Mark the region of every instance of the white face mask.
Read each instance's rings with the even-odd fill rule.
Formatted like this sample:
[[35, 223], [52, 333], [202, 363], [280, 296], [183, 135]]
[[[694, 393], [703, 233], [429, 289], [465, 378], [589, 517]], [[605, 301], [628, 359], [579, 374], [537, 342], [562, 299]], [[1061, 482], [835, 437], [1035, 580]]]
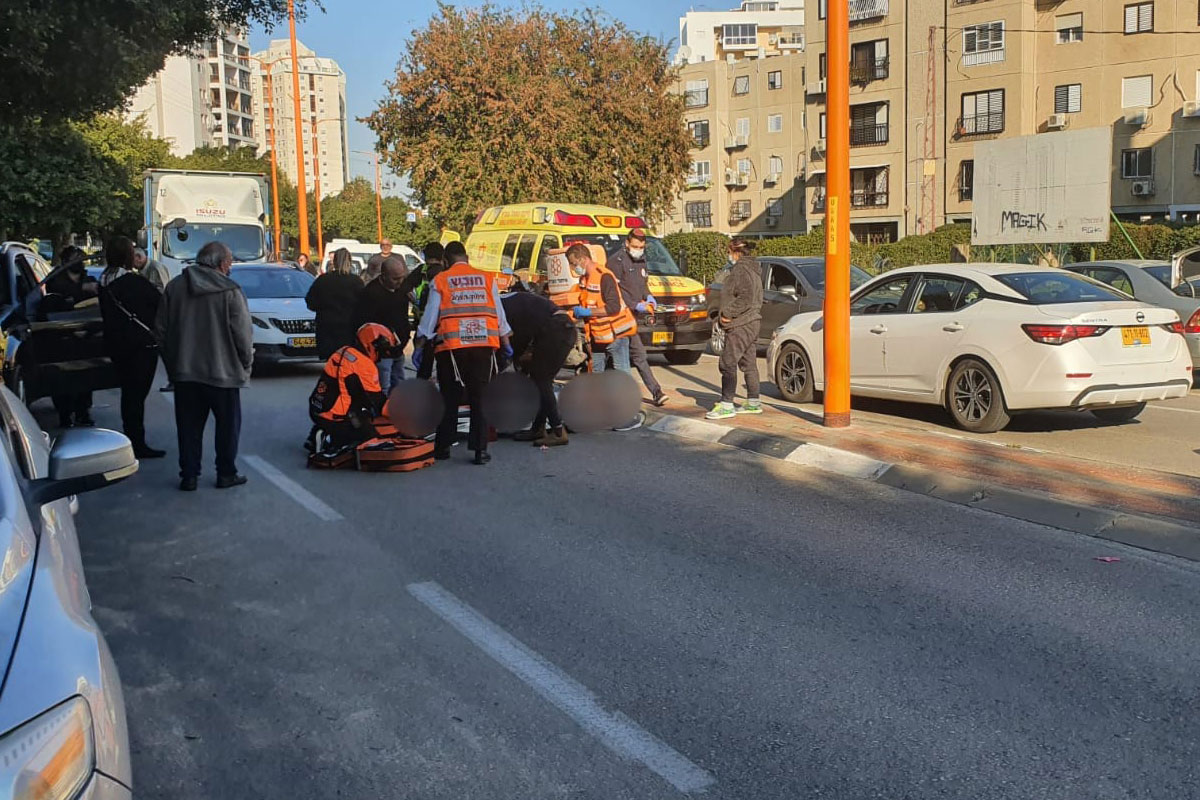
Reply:
[[641, 259], [645, 254], [645, 248], [636, 249], [630, 248], [628, 252], [631, 257], [635, 260]]
[[571, 274], [577, 277], [581, 277], [586, 274], [586, 268], [580, 264], [570, 266]]

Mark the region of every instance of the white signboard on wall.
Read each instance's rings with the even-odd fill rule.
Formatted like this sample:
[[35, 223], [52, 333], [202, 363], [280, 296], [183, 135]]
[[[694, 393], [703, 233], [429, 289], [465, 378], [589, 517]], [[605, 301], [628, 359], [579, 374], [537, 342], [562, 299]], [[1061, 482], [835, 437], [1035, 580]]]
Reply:
[[972, 243], [978, 245], [1049, 244], [1108, 241], [1109, 230], [1112, 166], [1112, 132], [1110, 128], [1092, 128], [1082, 130], [1038, 134], [978, 143], [975, 148], [974, 166]]

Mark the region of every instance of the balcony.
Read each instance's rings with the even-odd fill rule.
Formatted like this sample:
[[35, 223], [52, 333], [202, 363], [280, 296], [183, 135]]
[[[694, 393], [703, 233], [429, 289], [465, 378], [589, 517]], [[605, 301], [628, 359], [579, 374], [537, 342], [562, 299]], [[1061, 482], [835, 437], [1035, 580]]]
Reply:
[[685, 104], [686, 108], [697, 108], [706, 107], [709, 103], [709, 92], [706, 88], [705, 90], [690, 90], [685, 93]]
[[1004, 47], [999, 48], [984, 50], [963, 54], [962, 59], [963, 66], [974, 66], [990, 64], [1001, 63], [1006, 60], [1006, 51]]
[[823, 187], [815, 190], [813, 194], [812, 211], [815, 213], [822, 213], [825, 211], [826, 203], [826, 191]]
[[709, 189], [712, 185], [712, 180], [711, 175], [694, 174], [687, 177], [686, 186], [687, 189]]
[[957, 133], [959, 137], [999, 133], [1004, 131], [1004, 116], [1003, 112], [961, 117], [958, 122]]
[[851, 204], [852, 208], [883, 208], [888, 206], [888, 191], [882, 191], [861, 189], [851, 191]]
[[776, 41], [776, 45], [780, 50], [799, 49], [804, 49], [805, 40], [803, 33], [791, 33], [789, 34], [781, 34]]
[[886, 144], [889, 138], [889, 124], [852, 124], [850, 134], [850, 146], [868, 146]]
[[889, 12], [889, 0], [849, 0], [849, 22], [855, 22], [887, 16]]
[[851, 64], [850, 69], [850, 80], [852, 84], [864, 85], [877, 80], [886, 80], [890, 73], [890, 57], [884, 57]]
[[744, 208], [739, 208], [735, 207], [730, 210], [729, 217], [729, 223], [733, 226], [751, 219], [751, 213], [748, 207]]

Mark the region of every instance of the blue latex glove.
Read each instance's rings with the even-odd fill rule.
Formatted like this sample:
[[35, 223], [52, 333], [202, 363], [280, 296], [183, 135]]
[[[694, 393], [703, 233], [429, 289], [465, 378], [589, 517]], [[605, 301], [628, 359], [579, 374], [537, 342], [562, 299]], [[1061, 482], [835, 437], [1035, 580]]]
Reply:
[[578, 319], [589, 318], [592, 316], [592, 310], [582, 306], [576, 306], [572, 311], [573, 315]]
[[648, 304], [645, 302], [640, 302], [635, 306], [635, 310], [639, 313], [647, 313], [648, 309]]
[[419, 370], [423, 361], [424, 353], [424, 347], [418, 347], [414, 349], [411, 361], [414, 369]]
[[657, 306], [658, 302], [653, 295], [648, 295], [645, 301], [647, 305], [653, 306]]
[[514, 354], [514, 351], [511, 345], [507, 342], [502, 342], [500, 351], [503, 356], [507, 359], [511, 360]]

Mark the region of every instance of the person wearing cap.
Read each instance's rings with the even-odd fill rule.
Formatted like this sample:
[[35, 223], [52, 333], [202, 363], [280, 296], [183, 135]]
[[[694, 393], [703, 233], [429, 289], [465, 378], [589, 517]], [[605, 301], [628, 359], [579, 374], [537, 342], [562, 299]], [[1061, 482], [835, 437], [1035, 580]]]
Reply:
[[[640, 322], [653, 311], [656, 302], [648, 289], [648, 274], [646, 258], [647, 232], [643, 227], [631, 228], [623, 247], [609, 258], [607, 265], [616, 277], [624, 302]], [[649, 365], [647, 352], [639, 334], [629, 340], [630, 363], [640, 376], [645, 387], [651, 394], [653, 405], [662, 407], [667, 401], [667, 397]]]
[[[739, 414], [761, 414], [760, 381], [757, 363], [757, 339], [762, 317], [763, 285], [761, 270], [754, 256], [755, 242], [738, 237], [730, 241], [729, 258], [732, 268], [723, 285], [718, 324], [725, 330], [725, 345], [720, 358], [719, 367], [722, 380], [722, 400], [705, 416], [709, 419], [726, 419]], [[744, 374], [747, 393], [747, 402], [739, 407], [734, 404], [739, 370]]]

